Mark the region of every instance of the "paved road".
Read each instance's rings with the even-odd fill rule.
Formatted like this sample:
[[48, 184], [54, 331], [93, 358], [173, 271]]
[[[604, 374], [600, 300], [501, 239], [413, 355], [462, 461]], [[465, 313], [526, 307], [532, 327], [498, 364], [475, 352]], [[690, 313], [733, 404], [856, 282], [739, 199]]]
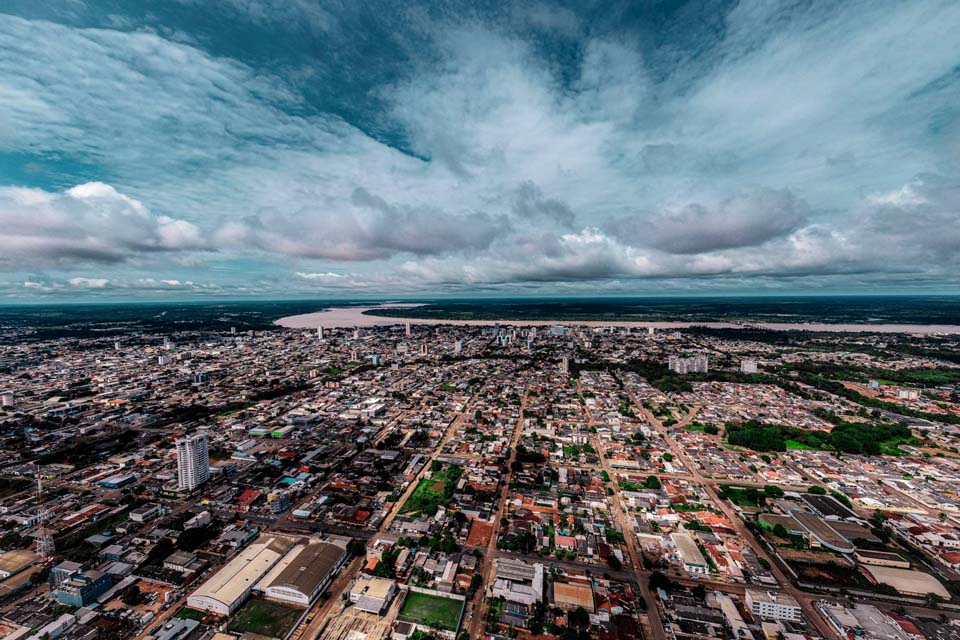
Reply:
[[[630, 398], [641, 409], [649, 423], [663, 437], [674, 454], [679, 456], [695, 480], [702, 485], [714, 504], [719, 508], [730, 522], [739, 536], [748, 542], [755, 553], [769, 563], [771, 572], [780, 584], [782, 591], [795, 598], [802, 608], [806, 618], [826, 639], [839, 640], [838, 636], [814, 608], [813, 602], [822, 598], [801, 591], [795, 587], [775, 559], [766, 553], [753, 534], [726, 501], [720, 499], [712, 483], [700, 473], [699, 468], [656, 417], [639, 403], [631, 392]], [[681, 427], [687, 425], [695, 413], [693, 411], [677, 425]]]
[[[295, 631], [299, 640], [316, 640], [328, 623], [332, 615], [340, 613], [332, 604], [342, 601], [342, 596], [363, 563], [354, 561], [349, 567], [344, 569], [336, 582], [330, 587], [331, 597], [326, 601], [319, 600], [313, 606], [304, 620], [310, 620], [306, 629]], [[474, 397], [467, 401], [459, 414], [452, 420], [440, 442], [435, 448], [422, 468], [393, 506], [376, 533], [371, 534], [371, 539], [386, 533], [403, 505], [413, 492], [432, 464], [437, 458], [442, 456], [441, 452], [446, 444], [459, 429], [474, 403]]]
[[484, 597], [486, 587], [492, 583], [492, 578], [495, 558], [499, 556], [496, 544], [498, 539], [501, 526], [501, 520], [504, 516], [509, 497], [513, 463], [516, 459], [516, 451], [523, 433], [524, 420], [524, 412], [527, 406], [528, 396], [525, 390], [521, 400], [519, 417], [514, 426], [510, 441], [510, 448], [511, 454], [507, 464], [507, 470], [504, 476], [497, 510], [494, 517], [493, 529], [482, 559], [481, 567], [482, 585], [477, 591], [473, 600], [468, 630], [471, 640], [478, 640], [482, 637], [488, 606], [487, 601]]

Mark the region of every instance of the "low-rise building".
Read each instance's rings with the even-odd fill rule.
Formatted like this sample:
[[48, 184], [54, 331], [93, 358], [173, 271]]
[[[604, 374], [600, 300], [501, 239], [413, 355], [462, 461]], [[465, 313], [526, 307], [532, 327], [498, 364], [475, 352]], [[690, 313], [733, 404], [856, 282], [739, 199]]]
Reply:
[[802, 622], [802, 610], [800, 605], [790, 594], [746, 589], [745, 602], [752, 615], [756, 618], [771, 620], [783, 620], [793, 622]]
[[379, 577], [362, 577], [356, 581], [349, 591], [349, 600], [360, 610], [379, 615], [383, 612], [396, 594], [397, 588], [395, 581]]

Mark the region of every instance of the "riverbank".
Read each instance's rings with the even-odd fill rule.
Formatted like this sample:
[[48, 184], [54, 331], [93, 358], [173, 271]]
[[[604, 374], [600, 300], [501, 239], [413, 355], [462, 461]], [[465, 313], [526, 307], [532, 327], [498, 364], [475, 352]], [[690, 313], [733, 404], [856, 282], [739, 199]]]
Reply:
[[[403, 324], [422, 325], [492, 326], [497, 324], [511, 326], [545, 326], [563, 324], [572, 326], [648, 328], [673, 330], [699, 326], [713, 328], [737, 328], [745, 325], [732, 322], [645, 321], [589, 320], [506, 320], [468, 320], [409, 318], [403, 317], [403, 310], [421, 305], [403, 304], [377, 305], [376, 306], [331, 308], [323, 311], [280, 318], [274, 323], [280, 326], [299, 329], [367, 327]], [[825, 323], [786, 323], [760, 322], [750, 323], [750, 327], [786, 331], [804, 331], [919, 334], [923, 335], [942, 334], [960, 334], [960, 325], [941, 325]], [[370, 309], [395, 309], [397, 313], [395, 317], [365, 314]]]

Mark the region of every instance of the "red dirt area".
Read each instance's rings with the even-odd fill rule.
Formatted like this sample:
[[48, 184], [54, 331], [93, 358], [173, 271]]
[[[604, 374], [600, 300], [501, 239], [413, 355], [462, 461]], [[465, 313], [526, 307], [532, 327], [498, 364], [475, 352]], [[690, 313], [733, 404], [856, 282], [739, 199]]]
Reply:
[[466, 542], [467, 546], [482, 547], [487, 547], [493, 533], [493, 524], [484, 522], [475, 519], [472, 523], [468, 537]]

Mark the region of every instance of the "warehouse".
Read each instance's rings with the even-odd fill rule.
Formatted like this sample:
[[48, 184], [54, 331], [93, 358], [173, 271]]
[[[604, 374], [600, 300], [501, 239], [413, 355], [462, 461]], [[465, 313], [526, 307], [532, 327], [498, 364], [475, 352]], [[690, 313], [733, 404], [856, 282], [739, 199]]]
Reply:
[[242, 605], [257, 583], [286, 553], [292, 545], [285, 538], [264, 536], [251, 544], [196, 590], [188, 599], [188, 607], [222, 616], [230, 615]]
[[692, 537], [688, 534], [680, 532], [671, 533], [671, 539], [676, 547], [680, 560], [685, 571], [691, 573], [704, 575], [709, 573], [709, 567], [700, 550]]
[[329, 585], [333, 577], [342, 567], [347, 557], [346, 549], [341, 546], [324, 542], [312, 542], [297, 545], [270, 571], [257, 587], [267, 598], [307, 608]]
[[18, 549], [0, 553], [0, 579], [6, 579], [22, 571], [36, 562], [38, 557], [34, 551], [26, 549]]
[[822, 518], [812, 513], [795, 511], [791, 514], [808, 533], [806, 537], [811, 546], [819, 545], [837, 552], [846, 554], [853, 553], [854, 545], [838, 533]]
[[950, 594], [940, 582], [930, 575], [919, 571], [885, 566], [863, 566], [871, 579], [878, 584], [887, 584], [894, 588], [903, 595], [922, 596], [933, 594], [946, 600], [950, 600]]

